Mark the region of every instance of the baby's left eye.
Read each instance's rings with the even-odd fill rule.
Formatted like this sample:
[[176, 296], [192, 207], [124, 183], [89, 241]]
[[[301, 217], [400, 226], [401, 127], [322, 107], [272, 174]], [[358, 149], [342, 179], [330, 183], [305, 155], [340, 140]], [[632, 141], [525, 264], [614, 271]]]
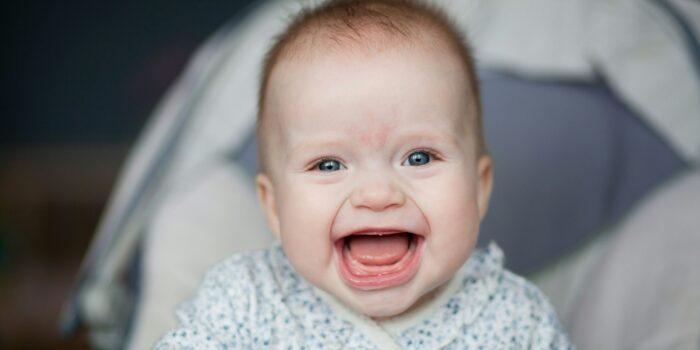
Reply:
[[429, 152], [423, 151], [416, 151], [411, 153], [403, 163], [402, 165], [420, 166], [424, 165], [428, 163], [432, 160], [433, 156]]
[[332, 159], [324, 159], [315, 164], [315, 169], [324, 172], [332, 172], [340, 170], [344, 168], [344, 166], [339, 161]]

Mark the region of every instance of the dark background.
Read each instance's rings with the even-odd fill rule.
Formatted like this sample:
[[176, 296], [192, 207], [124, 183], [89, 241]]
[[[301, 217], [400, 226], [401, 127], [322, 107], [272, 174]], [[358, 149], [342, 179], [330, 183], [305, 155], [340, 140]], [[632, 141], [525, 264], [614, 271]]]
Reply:
[[192, 52], [222, 24], [251, 4], [251, 0], [205, 1], [123, 1], [41, 1], [1, 6], [2, 22], [2, 89], [0, 135], [0, 348], [87, 348], [84, 333], [64, 341], [58, 335], [58, 313], [71, 288], [81, 259], [86, 249], [120, 167], [143, 125], [160, 97], [183, 68]]

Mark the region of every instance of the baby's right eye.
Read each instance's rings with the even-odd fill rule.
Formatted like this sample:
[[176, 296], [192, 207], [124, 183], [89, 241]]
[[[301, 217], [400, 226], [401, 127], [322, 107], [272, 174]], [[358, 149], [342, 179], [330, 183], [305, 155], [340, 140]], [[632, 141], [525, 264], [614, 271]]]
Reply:
[[325, 172], [330, 172], [339, 170], [345, 167], [338, 161], [333, 159], [323, 159], [317, 163], [313, 169]]

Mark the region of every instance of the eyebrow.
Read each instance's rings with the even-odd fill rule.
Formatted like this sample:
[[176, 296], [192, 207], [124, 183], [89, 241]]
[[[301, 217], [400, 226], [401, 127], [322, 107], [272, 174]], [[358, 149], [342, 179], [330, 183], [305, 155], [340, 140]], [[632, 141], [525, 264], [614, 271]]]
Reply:
[[401, 141], [414, 139], [445, 143], [448, 143], [453, 146], [457, 146], [458, 144], [454, 137], [451, 137], [445, 134], [441, 133], [426, 133], [425, 131], [419, 132], [416, 131], [408, 133], [399, 136], [397, 139]]
[[292, 155], [297, 154], [308, 149], [314, 150], [318, 149], [338, 147], [344, 143], [337, 138], [330, 138], [326, 140], [307, 142], [303, 142], [292, 147], [288, 148], [287, 155], [288, 157]]
[[[454, 147], [459, 147], [458, 141], [454, 138], [442, 133], [419, 131], [410, 131], [395, 137], [396, 142], [405, 142], [408, 140], [415, 140], [448, 144]], [[347, 139], [347, 137], [331, 137], [324, 140], [317, 141], [303, 142], [288, 149], [287, 156], [290, 156], [309, 149], [314, 150], [321, 149], [336, 148], [344, 145], [343, 139]]]

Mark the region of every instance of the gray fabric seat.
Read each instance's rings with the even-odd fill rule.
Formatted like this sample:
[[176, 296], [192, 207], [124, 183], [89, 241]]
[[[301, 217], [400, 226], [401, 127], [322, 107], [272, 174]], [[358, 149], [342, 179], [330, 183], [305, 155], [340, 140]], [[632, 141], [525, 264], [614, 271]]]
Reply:
[[[601, 82], [595, 82], [596, 73], [608, 79], [622, 101], [636, 110], [685, 159], [696, 164], [700, 156], [696, 135], [700, 129], [696, 91], [700, 91], [676, 24], [651, 2], [623, 1], [533, 1], [525, 6], [518, 2], [486, 0], [434, 0], [448, 6], [462, 26], [474, 26], [474, 41], [482, 66], [518, 72], [532, 79], [522, 79], [501, 73], [485, 73], [482, 78], [486, 116], [486, 131], [496, 163], [496, 189], [491, 211], [482, 228], [481, 243], [495, 238], [506, 252], [508, 267], [519, 272], [536, 271], [595, 235], [599, 228], [619, 218], [634, 200], [686, 165], [623, 107]], [[204, 252], [189, 254], [201, 241], [169, 231], [191, 227], [208, 227], [203, 221], [217, 224], [207, 234], [218, 234], [230, 248], [245, 248], [228, 234], [251, 216], [242, 211], [201, 210], [202, 217], [191, 217], [189, 208], [200, 208], [213, 203], [193, 194], [213, 192], [231, 200], [221, 208], [234, 208], [235, 202], [255, 203], [243, 190], [237, 198], [219, 193], [250, 182], [238, 169], [243, 165], [253, 174], [255, 153], [251, 137], [242, 152], [239, 145], [253, 123], [257, 67], [267, 42], [283, 22], [278, 19], [294, 1], [261, 1], [261, 6], [240, 22], [232, 22], [201, 48], [185, 74], [165, 98], [128, 162], [84, 265], [75, 295], [69, 303], [65, 326], [74, 329], [81, 319], [89, 322], [92, 334], [118, 334], [108, 340], [123, 339], [123, 323], [114, 321], [121, 310], [113, 295], [140, 237], [183, 238], [175, 245], [184, 249], [180, 252], [172, 251], [169, 256], [187, 256], [174, 266], [147, 269], [158, 253], [145, 248], [141, 290], [132, 291], [139, 299], [138, 311], [151, 304], [161, 310], [174, 309], [160, 297], [182, 287], [182, 296], [201, 274], [198, 262], [215, 258]], [[164, 330], [147, 329], [132, 345], [141, 349]], [[201, 172], [203, 164], [211, 164], [222, 176]], [[154, 325], [146, 316], [133, 327]], [[153, 250], [168, 247], [146, 238]], [[665, 95], [670, 86], [681, 93]], [[179, 267], [183, 276], [172, 273]], [[227, 161], [220, 156], [231, 152]], [[663, 73], [649, 77], [648, 72]]]
[[527, 80], [492, 72], [484, 72], [481, 79], [486, 137], [495, 163], [495, 183], [490, 210], [482, 226], [480, 242], [497, 241], [505, 251], [509, 268], [521, 273], [532, 272], [576, 248], [594, 235], [605, 225], [615, 222], [639, 199], [656, 185], [687, 166], [662, 140], [616, 98], [603, 82], [587, 84]]
[[544, 271], [534, 276], [533, 280], [550, 298], [573, 342], [581, 349], [683, 349], [694, 350], [700, 348], [700, 272], [697, 268], [700, 264], [700, 203], [700, 169], [694, 168], [679, 176], [675, 176], [663, 185], [652, 191], [617, 224], [608, 228], [600, 236]]

